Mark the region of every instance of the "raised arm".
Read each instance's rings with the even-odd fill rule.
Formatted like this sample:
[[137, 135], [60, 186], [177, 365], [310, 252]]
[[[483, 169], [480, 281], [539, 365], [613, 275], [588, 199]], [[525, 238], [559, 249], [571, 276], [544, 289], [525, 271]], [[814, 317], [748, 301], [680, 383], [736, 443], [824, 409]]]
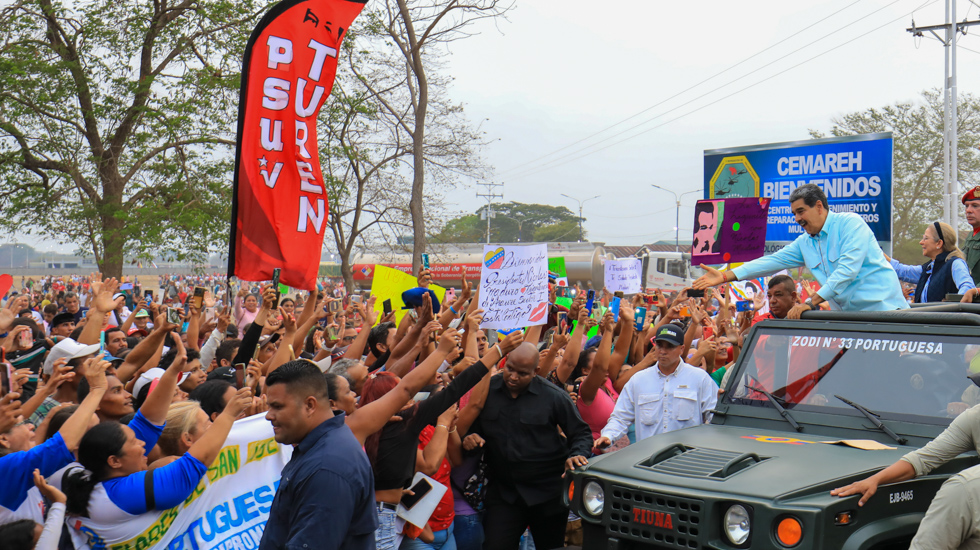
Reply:
[[263, 367], [263, 372], [266, 376], [280, 366], [288, 362], [294, 358], [295, 354], [291, 344], [294, 338], [296, 331], [296, 323], [292, 316], [286, 313], [284, 309], [280, 308], [279, 309], [283, 321], [284, 333], [282, 340], [276, 352]]
[[584, 334], [585, 334], [590, 320], [588, 310], [583, 307], [578, 310], [578, 322], [573, 330], [565, 352], [556, 372], [556, 376], [560, 382], [564, 384], [574, 369], [577, 363], [582, 349]]
[[161, 351], [166, 335], [178, 327], [167, 322], [166, 314], [161, 314], [156, 318], [154, 328], [149, 335], [137, 344], [126, 357], [124, 362], [116, 371], [117, 376], [124, 384], [133, 378], [134, 374], [142, 368], [144, 364], [151, 360], [155, 353]]
[[156, 387], [149, 394], [140, 409], [144, 418], [152, 424], [157, 426], [164, 425], [177, 385], [177, 381], [187, 362], [186, 352], [181, 348], [172, 362], [160, 378]]
[[414, 369], [401, 378], [397, 386], [380, 398], [358, 409], [346, 419], [346, 424], [362, 444], [372, 434], [379, 430], [432, 379], [444, 359], [455, 346], [459, 335], [454, 329], [448, 329], [441, 334], [439, 346], [436, 351]]
[[141, 297], [134, 304], [135, 308], [127, 318], [121, 325], [120, 328], [124, 333], [124, 334], [128, 335], [131, 328], [135, 320], [137, 313], [142, 309], [146, 307], [145, 303], [145, 299]]
[[587, 405], [591, 405], [595, 398], [600, 387], [605, 381], [608, 375], [608, 366], [610, 358], [613, 335], [615, 323], [612, 311], [607, 311], [601, 320], [602, 326], [602, 334], [600, 343], [594, 359], [592, 368], [580, 387], [579, 392], [579, 398]]
[[[112, 297], [118, 288], [119, 284], [115, 278], [109, 278], [99, 285], [99, 291], [90, 302], [90, 308], [87, 315], [88, 319], [77, 341], [82, 344], [99, 344], [100, 336], [106, 315], [117, 307], [124, 300], [123, 296], [115, 300]], [[96, 288], [94, 280], [91, 287]]]
[[252, 403], [252, 389], [245, 387], [238, 390], [234, 396], [230, 399], [221, 413], [204, 433], [190, 448], [187, 452], [206, 466], [210, 466], [216, 458], [226, 439], [235, 421]]
[[608, 369], [608, 375], [610, 379], [614, 380], [618, 378], [622, 367], [630, 353], [634, 338], [635, 326], [635, 311], [630, 304], [624, 303], [621, 307], [619, 325], [619, 335], [610, 359]]
[[362, 322], [360, 331], [345, 353], [344, 358], [360, 360], [364, 353], [371, 330], [376, 320], [376, 313], [374, 306], [376, 298], [372, 296], [362, 305], [355, 306], [360, 310], [360, 315]]
[[89, 385], [89, 392], [75, 411], [62, 426], [59, 431], [67, 448], [74, 452], [77, 448], [83, 435], [87, 431], [93, 415], [98, 408], [107, 388], [106, 369], [110, 366], [109, 362], [103, 360], [104, 356], [100, 354], [85, 361], [81, 369]]

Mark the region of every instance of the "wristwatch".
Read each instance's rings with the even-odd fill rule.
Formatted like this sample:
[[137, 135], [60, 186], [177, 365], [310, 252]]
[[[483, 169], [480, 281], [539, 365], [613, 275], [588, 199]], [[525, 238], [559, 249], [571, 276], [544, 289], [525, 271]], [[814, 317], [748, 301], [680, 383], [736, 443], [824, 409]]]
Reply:
[[812, 298], [808, 298], [804, 303], [804, 305], [809, 306], [810, 310], [814, 310], [818, 308], [813, 304]]

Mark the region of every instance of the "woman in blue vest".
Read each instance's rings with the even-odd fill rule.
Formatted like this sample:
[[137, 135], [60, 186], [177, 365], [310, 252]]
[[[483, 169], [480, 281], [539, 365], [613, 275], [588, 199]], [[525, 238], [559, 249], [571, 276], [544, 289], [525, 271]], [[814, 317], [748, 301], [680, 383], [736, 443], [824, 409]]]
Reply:
[[896, 259], [890, 259], [891, 265], [896, 271], [900, 280], [917, 284], [913, 303], [935, 302], [944, 301], [946, 294], [964, 294], [975, 286], [963, 253], [956, 245], [956, 234], [950, 225], [936, 221], [926, 229], [919, 243], [922, 248], [922, 254], [930, 260], [921, 266], [911, 266], [899, 263]]

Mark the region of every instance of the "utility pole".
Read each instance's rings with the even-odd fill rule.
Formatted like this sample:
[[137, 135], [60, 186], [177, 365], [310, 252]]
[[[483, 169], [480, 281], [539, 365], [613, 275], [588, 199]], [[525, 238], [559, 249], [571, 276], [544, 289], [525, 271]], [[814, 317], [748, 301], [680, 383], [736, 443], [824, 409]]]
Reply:
[[582, 242], [584, 237], [583, 224], [582, 226], [583, 218], [583, 207], [584, 203], [589, 201], [600, 197], [599, 195], [583, 200], [579, 200], [563, 193], [561, 195], [577, 202], [579, 211], [578, 222], [580, 232], [578, 242]]
[[503, 195], [495, 193], [497, 187], [502, 187], [504, 183], [496, 183], [491, 182], [487, 183], [480, 183], [479, 185], [486, 187], [486, 193], [477, 193], [475, 196], [485, 198], [487, 201], [487, 207], [484, 212], [487, 222], [487, 237], [486, 244], [490, 244], [490, 236], [491, 218], [495, 217], [493, 210], [493, 200], [496, 198], [503, 198]]
[[674, 195], [676, 204], [675, 217], [675, 224], [674, 228], [675, 232], [675, 252], [679, 252], [679, 211], [681, 204], [681, 197], [687, 194], [699, 192], [701, 190], [693, 190], [682, 193], [679, 196], [676, 192], [654, 184], [649, 184], [653, 187], [670, 193]]
[[[965, 34], [968, 27], [980, 24], [980, 20], [956, 22], [956, 0], [946, 0], [946, 20], [945, 24], [919, 27], [912, 20], [912, 27], [906, 30], [916, 37], [923, 37], [925, 32], [929, 32], [944, 45], [945, 52], [944, 73], [944, 162], [943, 166], [944, 176], [943, 217], [945, 222], [949, 224], [958, 232], [958, 207], [957, 198], [959, 194], [958, 175], [957, 89], [956, 34], [961, 33]], [[939, 29], [944, 31], [944, 37], [937, 33]]]

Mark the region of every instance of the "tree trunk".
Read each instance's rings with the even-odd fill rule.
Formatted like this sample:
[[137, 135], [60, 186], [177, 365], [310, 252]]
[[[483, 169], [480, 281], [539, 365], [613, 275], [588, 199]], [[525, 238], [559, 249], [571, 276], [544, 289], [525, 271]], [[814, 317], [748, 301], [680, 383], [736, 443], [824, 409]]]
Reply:
[[418, 99], [414, 114], [413, 149], [413, 159], [414, 173], [411, 198], [409, 205], [412, 218], [413, 234], [413, 272], [418, 273], [421, 266], [421, 255], [426, 250], [426, 235], [423, 203], [424, 197], [424, 157], [425, 127], [428, 99], [428, 86], [418, 40], [415, 32], [414, 25], [405, 0], [397, 0], [400, 12], [408, 37], [408, 43], [411, 48], [410, 68], [417, 82]]
[[110, 215], [103, 218], [102, 242], [103, 248], [102, 260], [99, 264], [99, 268], [105, 279], [114, 277], [121, 280], [123, 267], [126, 241], [124, 222]]
[[349, 251], [338, 251], [341, 261], [341, 273], [344, 280], [345, 289], [347, 293], [352, 293], [354, 289], [354, 281], [353, 277], [352, 266], [349, 260]]

